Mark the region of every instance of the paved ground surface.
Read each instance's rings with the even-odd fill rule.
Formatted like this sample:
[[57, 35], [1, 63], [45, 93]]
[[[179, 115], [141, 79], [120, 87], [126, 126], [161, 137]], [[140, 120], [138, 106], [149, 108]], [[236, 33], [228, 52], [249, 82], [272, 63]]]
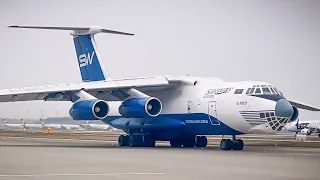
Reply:
[[17, 138], [0, 137], [0, 179], [75, 179], [79, 180], [86, 179], [101, 179], [116, 180], [129, 179], [150, 180], [157, 179], [176, 180], [180, 179], [187, 180], [203, 179], [244, 180], [256, 179], [263, 180], [279, 179], [280, 180], [293, 179], [302, 180], [318, 180], [320, 177], [320, 148], [314, 148], [280, 147], [256, 146], [248, 146], [242, 151], [222, 151], [216, 146], [209, 147], [204, 149], [185, 149], [181, 148], [177, 149], [171, 148], [164, 144], [160, 144], [155, 148], [126, 148], [118, 147], [109, 142], [89, 140], [63, 140], [24, 138], [15, 137]]
[[[316, 135], [308, 136], [307, 140], [302, 141], [295, 138], [294, 134], [268, 135], [262, 135], [248, 134], [246, 135], [237, 136], [237, 138], [241, 138], [244, 142], [246, 146], [273, 146], [296, 147], [316, 147], [320, 148], [320, 138]], [[17, 137], [40, 138], [44, 138], [67, 139], [71, 139], [90, 140], [113, 141], [117, 141], [119, 136], [122, 132], [93, 132], [75, 131], [65, 132], [65, 131], [53, 133], [54, 134], [48, 134], [39, 132], [25, 131], [0, 131], [0, 137]], [[222, 136], [207, 136], [209, 145], [219, 145]], [[227, 136], [224, 138], [232, 138]]]

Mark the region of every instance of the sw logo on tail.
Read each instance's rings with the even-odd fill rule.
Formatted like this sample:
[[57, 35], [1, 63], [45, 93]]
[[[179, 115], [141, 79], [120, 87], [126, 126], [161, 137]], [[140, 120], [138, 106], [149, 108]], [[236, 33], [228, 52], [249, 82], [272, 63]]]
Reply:
[[93, 51], [90, 57], [90, 53], [86, 54], [81, 54], [79, 57], [79, 62], [80, 68], [83, 67], [87, 66], [92, 64], [92, 61], [95, 54], [95, 51]]

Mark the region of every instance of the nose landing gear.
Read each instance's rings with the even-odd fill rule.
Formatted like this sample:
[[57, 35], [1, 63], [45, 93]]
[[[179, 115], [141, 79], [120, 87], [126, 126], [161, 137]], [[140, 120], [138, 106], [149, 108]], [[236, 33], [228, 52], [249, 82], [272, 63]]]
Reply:
[[232, 140], [228, 139], [222, 139], [220, 143], [220, 146], [221, 150], [243, 150], [244, 144], [242, 140], [240, 139], [236, 139], [235, 135], [234, 134], [232, 137]]

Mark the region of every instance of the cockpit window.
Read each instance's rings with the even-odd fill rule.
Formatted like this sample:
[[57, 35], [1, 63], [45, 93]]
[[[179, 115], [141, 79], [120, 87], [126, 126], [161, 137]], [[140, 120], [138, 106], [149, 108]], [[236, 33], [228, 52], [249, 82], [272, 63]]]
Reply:
[[270, 88], [270, 89], [272, 93], [272, 94], [276, 94], [276, 93], [273, 88]]
[[271, 92], [268, 87], [263, 87], [262, 90], [264, 94], [271, 94]]
[[247, 89], [246, 94], [263, 94], [261, 93], [266, 94], [278, 94], [283, 96], [283, 95], [279, 90], [274, 87], [270, 85], [256, 85], [252, 86], [253, 87]]
[[278, 89], [274, 87], [275, 90], [278, 94], [283, 95]]
[[251, 89], [250, 87], [246, 92], [246, 94], [250, 94], [249, 93]]

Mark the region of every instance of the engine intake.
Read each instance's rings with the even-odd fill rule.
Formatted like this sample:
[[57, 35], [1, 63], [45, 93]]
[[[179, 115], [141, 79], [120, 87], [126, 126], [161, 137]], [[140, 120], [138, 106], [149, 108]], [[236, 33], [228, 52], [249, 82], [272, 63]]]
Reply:
[[152, 97], [147, 97], [149, 98], [134, 98], [124, 101], [119, 108], [119, 112], [122, 116], [127, 117], [141, 118], [148, 117], [155, 117], [159, 115], [161, 113], [162, 109], [162, 104], [160, 100], [156, 98]]
[[84, 100], [73, 104], [72, 108], [69, 111], [70, 116], [75, 120], [101, 120], [107, 117], [109, 112], [109, 106], [105, 101], [99, 100]]
[[306, 135], [311, 135], [312, 133], [310, 129], [305, 129], [307, 128], [301, 130], [301, 134]]
[[299, 110], [294, 106], [292, 106], [292, 107], [294, 111], [292, 117], [291, 116], [290, 121], [294, 121], [298, 119], [299, 115]]

